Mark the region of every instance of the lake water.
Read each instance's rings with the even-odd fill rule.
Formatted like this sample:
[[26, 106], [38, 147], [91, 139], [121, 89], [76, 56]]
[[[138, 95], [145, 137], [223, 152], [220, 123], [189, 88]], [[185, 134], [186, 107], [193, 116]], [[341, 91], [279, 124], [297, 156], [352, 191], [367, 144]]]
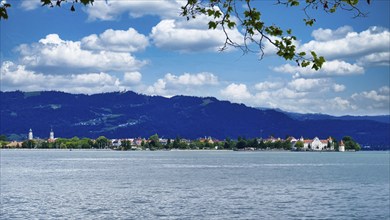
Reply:
[[206, 151], [134, 152], [99, 151], [23, 150], [1, 150], [1, 219], [233, 219], [390, 219], [389, 165], [390, 157], [389, 152], [324, 153], [304, 152], [252, 152]]

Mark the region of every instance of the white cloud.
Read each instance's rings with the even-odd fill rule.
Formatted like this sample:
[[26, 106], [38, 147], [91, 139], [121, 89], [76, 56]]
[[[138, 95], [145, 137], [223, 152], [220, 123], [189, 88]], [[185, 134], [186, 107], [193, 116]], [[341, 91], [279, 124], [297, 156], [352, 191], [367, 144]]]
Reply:
[[[251, 88], [244, 84], [237, 84], [233, 83], [221, 91], [222, 98], [235, 102], [240, 102], [250, 106], [259, 107], [277, 108], [292, 112], [307, 113], [322, 113], [336, 115], [357, 115], [368, 114], [372, 115], [383, 114], [389, 114], [390, 110], [390, 87], [386, 86], [373, 90], [356, 93], [351, 96], [344, 96], [336, 95], [345, 90], [346, 86], [336, 83], [330, 79], [294, 79], [290, 82], [284, 82], [281, 87], [277, 89], [264, 87], [260, 90], [257, 88], [259, 83], [252, 87], [259, 92], [252, 94], [250, 91]], [[273, 84], [266, 81], [261, 85]]]
[[359, 65], [374, 65], [389, 66], [390, 64], [390, 52], [382, 52], [378, 53], [375, 53], [367, 55], [362, 57], [357, 60]]
[[58, 90], [73, 93], [89, 93], [87, 94], [114, 91], [122, 90], [126, 87], [121, 86], [119, 79], [106, 73], [89, 73], [65, 75], [46, 75], [32, 71], [26, 70], [25, 66], [15, 64], [9, 61], [2, 62], [1, 71], [1, 82], [2, 90], [6, 91], [11, 90], [36, 91], [49, 90]]
[[229, 85], [226, 88], [221, 90], [220, 92], [222, 96], [229, 99], [229, 100], [241, 102], [248, 99], [252, 97], [245, 84], [237, 84], [233, 83]]
[[142, 78], [142, 74], [139, 72], [125, 72], [123, 77], [124, 83], [132, 85], [138, 84], [140, 83]]
[[282, 87], [283, 85], [283, 83], [279, 82], [272, 82], [264, 81], [266, 82], [257, 83], [255, 86], [256, 89], [261, 91], [262, 90], [278, 89]]
[[351, 102], [352, 102], [357, 106], [360, 111], [366, 114], [369, 112], [369, 114], [389, 114], [390, 112], [390, 90], [389, 86], [384, 86], [376, 90], [364, 91], [356, 93], [354, 93], [351, 97]]
[[278, 72], [295, 74], [298, 73], [300, 77], [301, 76], [308, 77], [325, 77], [334, 76], [355, 75], [364, 73], [364, 68], [356, 64], [351, 64], [344, 61], [338, 60], [334, 60], [332, 61], [328, 61], [323, 64], [322, 68], [318, 71], [317, 71], [313, 69], [309, 66], [305, 68], [300, 67], [296, 65], [287, 64], [277, 67], [271, 68], [275, 71]]
[[348, 33], [353, 32], [353, 28], [350, 26], [343, 26], [335, 30], [319, 28], [319, 29], [313, 31], [312, 34], [313, 38], [317, 41], [324, 42], [328, 41], [333, 40], [341, 39], [347, 36]]
[[164, 78], [159, 79], [151, 86], [146, 89], [145, 93], [155, 95], [171, 96], [179, 94], [184, 95], [194, 95], [196, 92], [199, 96], [203, 92], [198, 90], [202, 87], [202, 91], [206, 89], [206, 87], [211, 87], [215, 86], [219, 84], [218, 77], [211, 73], [203, 72], [195, 74], [185, 73], [181, 75], [176, 75], [169, 73], [164, 76]]
[[81, 41], [81, 48], [89, 50], [103, 50], [110, 51], [127, 52], [131, 52], [142, 51], [148, 46], [149, 42], [147, 37], [143, 35], [138, 33], [134, 28], [130, 28], [127, 30], [117, 30], [109, 29], [105, 31], [99, 35], [94, 34], [83, 38]]
[[319, 55], [326, 57], [327, 59], [348, 58], [359, 56], [364, 56], [368, 54], [384, 52], [390, 51], [390, 33], [388, 29], [375, 26], [359, 33], [358, 32], [354, 32], [348, 27], [342, 27], [334, 31], [320, 29], [313, 32], [313, 35], [316, 39], [302, 45], [298, 48], [298, 51], [315, 51]]
[[121, 15], [125, 13], [134, 18], [141, 17], [147, 15], [151, 15], [158, 16], [162, 18], [170, 18], [179, 16], [181, 11], [179, 10], [184, 2], [177, 0], [142, 1], [136, 0], [116, 0], [114, 1], [108, 0], [106, 1], [95, 1], [93, 6], [88, 6], [85, 10], [88, 15], [88, 20], [113, 20], [117, 19]]
[[24, 10], [28, 11], [33, 10], [40, 7], [41, 6], [41, 2], [38, 0], [22, 0], [20, 4], [21, 8]]
[[357, 108], [358, 107], [352, 104], [351, 104], [349, 100], [341, 98], [342, 97], [336, 97], [332, 99], [331, 99], [329, 103], [331, 105], [326, 105], [322, 106], [324, 111], [326, 107], [327, 108], [330, 108], [337, 111], [341, 111], [350, 110], [348, 109], [356, 110]]
[[210, 85], [214, 85], [218, 84], [218, 78], [214, 75], [210, 73], [205, 72], [201, 72], [203, 73], [193, 74], [185, 73], [182, 75], [177, 76], [169, 73], [165, 75], [164, 80], [169, 84], [176, 85], [195, 86]]
[[40, 40], [39, 43], [34, 43], [30, 45], [24, 44], [20, 45], [17, 49], [21, 55], [20, 59], [21, 63], [30, 69], [45, 73], [76, 73], [110, 71], [132, 71], [137, 70], [141, 67], [146, 64], [146, 61], [140, 61], [128, 53], [107, 51], [103, 50], [99, 51], [91, 51], [82, 49], [80, 41], [69, 41], [63, 40], [56, 34], [51, 34], [46, 36], [46, 38]]
[[[197, 19], [189, 22], [185, 21], [179, 21], [172, 19], [163, 20], [153, 28], [150, 37], [156, 46], [163, 49], [185, 52], [210, 51], [219, 51], [222, 47], [226, 38], [224, 33], [221, 28], [213, 29], [208, 29], [208, 18], [204, 16], [198, 16]], [[231, 39], [235, 42], [240, 43], [242, 40], [242, 36], [237, 29], [231, 30], [227, 30], [227, 31]]]
[[329, 86], [329, 81], [325, 79], [311, 79], [297, 78], [299, 79], [295, 79], [289, 83], [288, 82], [288, 87], [297, 91], [303, 92], [306, 91], [313, 91], [313, 90], [317, 91], [321, 91], [325, 88]]
[[345, 90], [346, 89], [345, 85], [339, 84], [334, 84], [333, 87], [333, 91], [336, 92], [341, 92]]
[[389, 92], [390, 94], [390, 88], [387, 86], [385, 86], [380, 88], [376, 91], [377, 90], [365, 91], [360, 93], [356, 93], [352, 95], [352, 98], [356, 100], [361, 99], [366, 99], [379, 102], [385, 102], [389, 103], [389, 96], [390, 98]]

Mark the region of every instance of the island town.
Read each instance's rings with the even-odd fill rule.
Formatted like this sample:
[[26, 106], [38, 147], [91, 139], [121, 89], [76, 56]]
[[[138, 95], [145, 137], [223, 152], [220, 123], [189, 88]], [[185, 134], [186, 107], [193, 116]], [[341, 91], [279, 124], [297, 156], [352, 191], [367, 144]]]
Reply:
[[23, 141], [7, 140], [6, 136], [2, 134], [0, 139], [1, 148], [22, 149], [100, 149], [123, 150], [224, 150], [247, 151], [282, 150], [291, 151], [337, 151], [341, 152], [348, 151], [357, 151], [361, 149], [359, 144], [354, 141], [352, 137], [346, 136], [339, 141], [334, 138], [330, 137], [326, 139], [321, 139], [317, 137], [310, 139], [302, 137], [298, 138], [290, 136], [283, 139], [274, 137], [262, 138], [256, 138], [248, 139], [244, 137], [239, 137], [236, 139], [225, 138], [224, 140], [220, 140], [210, 137], [204, 137], [193, 140], [177, 137], [173, 139], [167, 138], [160, 138], [157, 133], [147, 138], [143, 137], [131, 138], [109, 139], [103, 136], [101, 136], [95, 139], [74, 137], [72, 138], [61, 138], [55, 137], [53, 129], [50, 130], [48, 138], [43, 138], [35, 137], [32, 129], [29, 129], [27, 139]]

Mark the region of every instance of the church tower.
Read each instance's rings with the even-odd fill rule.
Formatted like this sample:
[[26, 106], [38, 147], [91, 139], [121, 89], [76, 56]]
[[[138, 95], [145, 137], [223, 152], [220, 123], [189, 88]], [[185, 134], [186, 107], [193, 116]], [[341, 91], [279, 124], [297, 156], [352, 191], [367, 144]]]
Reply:
[[54, 134], [53, 129], [51, 129], [49, 139], [54, 140]]
[[28, 134], [28, 140], [33, 140], [33, 133], [31, 127]]

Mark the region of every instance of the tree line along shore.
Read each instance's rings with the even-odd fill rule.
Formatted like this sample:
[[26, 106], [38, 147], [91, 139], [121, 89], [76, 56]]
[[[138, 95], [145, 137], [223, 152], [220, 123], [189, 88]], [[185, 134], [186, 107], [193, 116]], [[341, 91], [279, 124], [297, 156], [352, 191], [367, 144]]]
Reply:
[[[160, 138], [156, 133], [148, 138], [135, 138], [111, 139], [101, 136], [95, 139], [74, 137], [72, 138], [56, 138], [52, 137], [48, 139], [31, 138], [23, 141], [9, 141], [5, 135], [0, 135], [0, 144], [1, 148], [26, 149], [97, 149], [128, 150], [172, 150], [176, 149], [185, 150], [235, 150], [239, 151], [272, 150], [314, 151], [358, 151], [362, 148], [351, 136], [345, 136], [339, 141], [331, 137], [325, 140], [319, 140], [317, 137], [313, 139], [296, 139], [293, 137], [287, 137], [284, 139], [270, 137], [266, 139], [260, 138], [252, 138], [248, 139], [244, 137], [239, 137], [236, 139], [225, 138], [224, 140], [219, 140], [209, 137], [201, 138], [194, 140], [190, 140], [178, 137], [173, 139], [167, 138]], [[316, 141], [319, 142], [319, 147]]]

